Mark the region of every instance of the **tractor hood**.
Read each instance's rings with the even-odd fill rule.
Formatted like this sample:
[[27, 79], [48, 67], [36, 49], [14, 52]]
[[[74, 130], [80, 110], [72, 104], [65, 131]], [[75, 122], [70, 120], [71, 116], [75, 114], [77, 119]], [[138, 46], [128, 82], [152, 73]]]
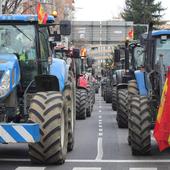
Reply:
[[16, 56], [17, 55], [11, 54], [0, 54], [0, 99], [1, 99], [8, 96], [19, 83], [20, 79], [20, 70], [18, 60]]

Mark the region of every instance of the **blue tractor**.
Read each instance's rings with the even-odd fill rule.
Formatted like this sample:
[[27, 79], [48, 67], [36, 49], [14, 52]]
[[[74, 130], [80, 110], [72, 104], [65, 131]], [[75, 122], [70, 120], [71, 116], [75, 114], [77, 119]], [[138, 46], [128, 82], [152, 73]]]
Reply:
[[129, 94], [128, 97], [128, 102], [129, 116], [128, 114], [129, 144], [131, 145], [132, 155], [146, 155], [150, 153], [151, 149], [151, 130], [155, 122], [158, 109], [160, 102], [163, 87], [165, 80], [165, 78], [168, 68], [166, 67], [170, 65], [170, 60], [169, 56], [170, 52], [170, 30], [162, 30], [152, 31], [152, 24], [150, 24], [149, 31], [147, 35], [143, 36], [142, 42], [144, 49], [143, 51], [144, 55], [144, 63], [143, 67], [139, 70], [135, 70], [135, 79], [129, 82], [128, 87]]
[[[65, 160], [67, 152], [73, 149], [74, 139], [74, 109], [75, 101], [73, 98], [73, 83], [69, 81], [69, 67], [64, 60], [51, 58], [52, 54], [50, 47], [50, 37], [52, 36], [50, 32], [50, 26], [54, 27], [54, 17], [48, 15], [47, 24], [41, 25], [38, 24], [38, 20], [36, 15], [0, 15], [0, 97], [0, 143], [4, 144], [11, 143], [28, 143], [30, 159], [34, 163], [57, 164], [62, 164]], [[69, 33], [67, 25], [61, 26], [62, 32], [64, 32], [64, 28]]]

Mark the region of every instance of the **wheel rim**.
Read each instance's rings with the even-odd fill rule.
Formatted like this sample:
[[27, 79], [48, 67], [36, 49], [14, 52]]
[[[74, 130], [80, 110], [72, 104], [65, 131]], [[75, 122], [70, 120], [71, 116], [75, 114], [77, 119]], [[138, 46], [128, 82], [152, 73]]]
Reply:
[[64, 148], [64, 143], [65, 129], [65, 124], [64, 113], [62, 113], [61, 116], [61, 147]]

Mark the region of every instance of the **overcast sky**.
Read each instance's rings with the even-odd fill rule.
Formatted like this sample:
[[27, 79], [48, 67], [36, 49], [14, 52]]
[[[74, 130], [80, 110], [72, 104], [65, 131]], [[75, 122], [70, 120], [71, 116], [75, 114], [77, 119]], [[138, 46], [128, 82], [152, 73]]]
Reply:
[[[82, 20], [86, 21], [91, 20], [96, 21], [96, 20], [100, 21], [105, 20], [109, 20], [113, 18], [113, 17], [117, 17], [119, 14], [123, 9], [125, 4], [125, 0], [75, 0], [75, 20]], [[163, 12], [166, 14], [164, 15], [163, 19], [170, 20], [170, 6], [168, 9], [168, 2], [170, 2], [169, 0], [155, 0], [157, 1], [161, 1], [163, 7], [167, 8], [167, 10]]]

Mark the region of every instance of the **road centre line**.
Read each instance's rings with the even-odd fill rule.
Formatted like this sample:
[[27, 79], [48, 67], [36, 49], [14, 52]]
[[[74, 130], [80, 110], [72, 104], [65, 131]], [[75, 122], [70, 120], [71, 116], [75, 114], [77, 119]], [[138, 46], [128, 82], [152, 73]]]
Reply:
[[102, 125], [99, 125], [99, 128], [102, 128]]
[[102, 112], [100, 109], [99, 112]]
[[101, 136], [99, 137], [104, 136], [102, 135], [104, 134], [99, 132], [98, 136]]
[[102, 117], [101, 115], [98, 116], [100, 120]]
[[103, 129], [99, 129], [99, 132], [103, 132]]
[[102, 119], [99, 119], [99, 122], [102, 122]]
[[99, 121], [99, 125], [102, 125], [102, 121]]
[[103, 148], [102, 141], [102, 137], [100, 137], [98, 138], [97, 147], [97, 155], [95, 160], [102, 160], [103, 154]]

